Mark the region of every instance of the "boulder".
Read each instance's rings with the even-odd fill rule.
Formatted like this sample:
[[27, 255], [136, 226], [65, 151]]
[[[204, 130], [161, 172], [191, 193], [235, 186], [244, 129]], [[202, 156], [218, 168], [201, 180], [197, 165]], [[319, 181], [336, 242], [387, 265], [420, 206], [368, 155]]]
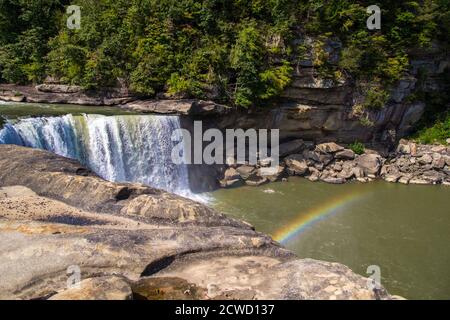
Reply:
[[295, 140], [280, 144], [279, 149], [279, 156], [282, 157], [288, 156], [288, 155], [297, 153], [303, 150], [305, 146], [305, 142], [301, 139], [297, 139]]
[[446, 163], [446, 158], [442, 155], [438, 153], [434, 153], [432, 157], [433, 157], [432, 166], [433, 168], [438, 169], [442, 169], [445, 167]]
[[49, 300], [131, 300], [133, 296], [132, 291], [127, 281], [119, 277], [113, 276], [104, 276], [106, 277], [90, 278], [82, 281], [74, 285], [70, 288], [51, 296]]
[[225, 171], [224, 176], [224, 180], [227, 181], [234, 180], [238, 180], [240, 179], [240, 175], [236, 169], [232, 168], [229, 168]]
[[246, 184], [250, 186], [259, 186], [268, 182], [269, 181], [268, 178], [259, 176], [255, 174], [256, 175], [253, 175], [246, 180], [245, 181]]
[[396, 151], [399, 153], [406, 154], [410, 154], [411, 152], [410, 146], [407, 144], [399, 144]]
[[429, 183], [426, 179], [419, 177], [415, 177], [409, 180], [410, 185], [411, 184], [424, 185], [430, 184]]
[[345, 148], [333, 142], [329, 142], [331, 143], [324, 143], [317, 145], [315, 150], [325, 154], [332, 153], [334, 153], [345, 150], [343, 149]]
[[355, 157], [355, 152], [349, 149], [345, 149], [341, 151], [340, 151], [335, 154], [335, 158], [337, 159], [348, 160], [353, 160]]
[[363, 169], [360, 167], [356, 167], [352, 168], [352, 175], [353, 175], [358, 179], [364, 178], [365, 177], [365, 173]]
[[256, 168], [252, 166], [246, 165], [245, 165], [238, 167], [236, 170], [242, 179], [246, 180], [256, 172]]
[[329, 177], [320, 178], [321, 181], [332, 184], [341, 184], [345, 183], [345, 179], [338, 177], [333, 177], [327, 176]]
[[436, 145], [438, 146], [434, 146], [431, 148], [431, 152], [436, 153], [444, 153], [448, 150], [447, 149], [445, 146], [441, 145]]
[[423, 172], [422, 177], [426, 180], [431, 184], [439, 184], [445, 178], [445, 174], [439, 172], [434, 170], [428, 170], [430, 171]]
[[410, 175], [402, 175], [398, 181], [399, 183], [404, 184], [409, 184], [409, 183], [412, 178], [412, 176]]
[[384, 180], [391, 183], [395, 183], [399, 180], [401, 176], [398, 174], [399, 175], [389, 174], [384, 176]]
[[284, 159], [287, 167], [287, 170], [290, 175], [303, 175], [307, 173], [308, 171], [308, 166], [307, 162], [303, 157], [302, 155], [296, 154], [297, 155], [292, 155]]
[[433, 160], [432, 156], [429, 154], [425, 154], [420, 158], [418, 160], [419, 163], [424, 165], [427, 164], [431, 164]]
[[352, 168], [345, 168], [344, 166], [343, 170], [338, 173], [337, 177], [342, 178], [348, 180], [346, 179], [351, 179], [354, 175], [354, 170], [353, 172]]
[[325, 166], [329, 164], [333, 159], [333, 155], [331, 154], [324, 154], [316, 151], [312, 151], [306, 150], [303, 153], [303, 157], [324, 165]]
[[450, 166], [450, 155], [445, 155], [444, 157], [446, 165], [449, 166]]
[[318, 173], [312, 173], [311, 175], [307, 177], [308, 180], [312, 182], [316, 182], [319, 181], [320, 177]]
[[240, 186], [243, 184], [243, 180], [239, 177], [239, 179], [228, 180], [224, 180], [224, 179], [219, 181], [220, 186], [223, 188], [231, 188]]
[[261, 177], [267, 178], [270, 182], [273, 182], [281, 180], [284, 177], [285, 173], [285, 167], [283, 166], [278, 166], [274, 168], [259, 168], [257, 171], [257, 175]]
[[410, 155], [412, 156], [416, 156], [417, 152], [417, 144], [413, 142], [411, 142], [407, 140], [401, 139], [397, 148], [396, 152], [402, 154]]
[[381, 158], [382, 157], [377, 154], [364, 154], [360, 156], [359, 156], [357, 160], [357, 165], [363, 170], [366, 175], [371, 174], [378, 174], [382, 165]]

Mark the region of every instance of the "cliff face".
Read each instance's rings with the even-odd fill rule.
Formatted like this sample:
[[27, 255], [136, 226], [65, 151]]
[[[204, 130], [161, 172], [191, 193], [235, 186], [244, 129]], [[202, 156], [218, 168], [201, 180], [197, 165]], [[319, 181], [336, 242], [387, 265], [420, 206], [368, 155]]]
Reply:
[[[280, 101], [276, 103], [274, 108], [252, 110], [248, 112], [238, 112], [231, 116], [221, 118], [215, 125], [224, 128], [279, 128], [281, 140], [304, 139], [319, 143], [332, 141], [344, 143], [352, 143], [357, 141], [375, 144], [390, 145], [408, 134], [424, 113], [427, 101], [412, 100], [412, 95], [416, 92], [446, 92], [448, 85], [441, 80], [442, 76], [449, 71], [450, 61], [447, 53], [437, 46], [428, 50], [416, 50], [410, 53], [410, 69], [396, 85], [390, 90], [387, 102], [382, 108], [359, 108], [362, 97], [355, 83], [349, 78], [334, 81], [322, 78], [315, 67], [312, 60], [301, 61], [296, 68], [291, 85], [284, 92]], [[333, 48], [329, 55], [334, 60], [330, 63], [335, 63], [339, 56]]]
[[[205, 206], [186, 199], [141, 185], [117, 184], [104, 181], [74, 161], [42, 151], [2, 144], [0, 153], [0, 299], [52, 298], [57, 299], [122, 299], [150, 297], [164, 288], [161, 298], [206, 299], [220, 298], [225, 299], [388, 299], [392, 298], [383, 288], [371, 289], [367, 279], [355, 274], [343, 265], [298, 258], [265, 235], [254, 231], [250, 225], [224, 216]], [[75, 271], [79, 271], [82, 282], [79, 288], [67, 288], [69, 279], [67, 274]]]

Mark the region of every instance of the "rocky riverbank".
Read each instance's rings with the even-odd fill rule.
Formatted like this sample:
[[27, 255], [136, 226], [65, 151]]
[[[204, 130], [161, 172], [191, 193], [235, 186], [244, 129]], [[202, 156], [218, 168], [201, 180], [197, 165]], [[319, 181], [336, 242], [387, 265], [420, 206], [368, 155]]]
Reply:
[[[44, 151], [2, 144], [0, 153], [0, 299], [230, 299], [393, 299], [384, 289], [370, 290], [367, 279], [355, 274], [343, 265], [306, 259], [299, 259], [291, 252], [281, 247], [268, 236], [254, 231], [248, 224], [225, 216], [201, 204], [139, 184], [118, 184], [105, 181], [74, 161]], [[78, 286], [67, 286], [78, 270], [81, 278]]]
[[70, 104], [92, 106], [116, 106], [122, 109], [142, 113], [192, 115], [198, 116], [223, 114], [227, 113], [231, 108], [209, 101], [190, 99], [173, 100], [155, 99], [142, 99], [127, 92], [129, 91], [116, 88], [111, 88], [100, 90], [84, 90], [78, 86], [55, 84], [43, 84], [35, 86], [24, 86], [9, 84], [0, 84], [0, 100], [14, 102], [42, 103], [53, 104]]
[[369, 182], [375, 179], [382, 179], [393, 183], [397, 182], [405, 184], [441, 184], [450, 186], [450, 146], [438, 145], [422, 145], [402, 139], [394, 152], [386, 152], [382, 154], [374, 150], [366, 150], [360, 156], [350, 149], [333, 142], [329, 143], [316, 144], [298, 139], [280, 145], [280, 155], [283, 159], [277, 169], [275, 174], [270, 176], [264, 176], [261, 169], [271, 165], [271, 159], [260, 159], [257, 166], [231, 164], [219, 177], [221, 187], [233, 187], [245, 184], [252, 186], [257, 186], [270, 182], [285, 180], [290, 176], [301, 176], [313, 181], [320, 181], [335, 184], [340, 184], [353, 181], [364, 182]]

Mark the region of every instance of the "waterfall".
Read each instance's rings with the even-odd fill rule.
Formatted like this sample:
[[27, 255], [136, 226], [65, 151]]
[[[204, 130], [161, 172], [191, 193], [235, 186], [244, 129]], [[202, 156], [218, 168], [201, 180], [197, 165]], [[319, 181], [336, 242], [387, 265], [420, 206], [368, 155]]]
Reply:
[[44, 149], [59, 155], [79, 160], [84, 165], [88, 167], [104, 179], [117, 182], [138, 182], [184, 196], [194, 198], [189, 187], [187, 165], [174, 165], [171, 159], [172, 147], [182, 139], [181, 134], [177, 142], [171, 140], [174, 130], [180, 128], [179, 118], [175, 116], [130, 115], [122, 116], [112, 116], [90, 115], [74, 116], [69, 114], [61, 117], [46, 117], [22, 119], [16, 122], [7, 122], [0, 132], [0, 144], [13, 144], [36, 148]]

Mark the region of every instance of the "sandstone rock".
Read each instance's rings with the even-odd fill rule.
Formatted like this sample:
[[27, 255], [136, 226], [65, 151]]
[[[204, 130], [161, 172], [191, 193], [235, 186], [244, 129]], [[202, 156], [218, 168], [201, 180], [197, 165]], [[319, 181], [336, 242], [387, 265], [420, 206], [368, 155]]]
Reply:
[[221, 187], [224, 188], [228, 188], [237, 187], [241, 185], [242, 185], [243, 181], [239, 176], [239, 179], [226, 180], [224, 179], [219, 181]]
[[145, 277], [140, 279], [135, 283], [132, 284], [132, 290], [135, 299], [140, 300], [201, 300], [207, 298], [207, 289], [198, 287], [194, 284], [190, 283], [183, 279], [174, 277]]
[[400, 183], [405, 184], [409, 184], [409, 183], [412, 178], [410, 175], [403, 175], [403, 177], [402, 175], [398, 181]]
[[[227, 220], [233, 225], [239, 223], [235, 220], [224, 216], [205, 206], [191, 200], [140, 184], [116, 183], [105, 181], [87, 169], [80, 165], [77, 161], [58, 156], [46, 151], [10, 145], [0, 145], [0, 185], [7, 186], [21, 185], [30, 188], [39, 195], [43, 195], [83, 209], [89, 211], [137, 216], [162, 222], [171, 223], [175, 221], [182, 223], [194, 223], [212, 225], [217, 224], [222, 225]], [[20, 174], [11, 174], [11, 172], [20, 172]]]
[[317, 162], [312, 165], [314, 165], [314, 169], [315, 168], [319, 171], [320, 171], [324, 170], [325, 166], [325, 164], [320, 162]]
[[65, 85], [55, 84], [40, 84], [42, 85], [37, 85], [36, 88], [37, 90], [42, 92], [59, 93], [77, 93], [81, 91], [82, 90], [80, 86]]
[[39, 90], [33, 86], [21, 86], [4, 84], [0, 84], [0, 99], [10, 101], [42, 103], [72, 104], [98, 106], [106, 106], [121, 105], [131, 101], [133, 99], [128, 93], [116, 88], [111, 88], [98, 90], [95, 95], [85, 93], [78, 86], [71, 86], [50, 84], [46, 84], [38, 86]]
[[445, 167], [446, 163], [446, 158], [438, 153], [434, 153], [433, 156], [432, 167], [436, 169], [442, 169]]
[[387, 174], [389, 175], [384, 176], [384, 180], [391, 183], [395, 183], [399, 180], [401, 176], [399, 175], [395, 175], [389, 174], [391, 175]]
[[354, 167], [356, 168], [352, 168], [352, 175], [353, 175], [358, 179], [364, 178], [365, 174], [365, 173], [363, 169], [359, 167]]
[[446, 165], [449, 166], [450, 166], [450, 156], [449, 155], [445, 155], [444, 157]]
[[363, 170], [366, 175], [369, 174], [378, 174], [382, 165], [380, 156], [376, 154], [365, 154], [361, 156], [357, 159], [357, 163], [359, 167]]
[[433, 159], [431, 155], [427, 154], [423, 155], [420, 159], [419, 157], [418, 161], [421, 165], [422, 164], [428, 164], [432, 163]]
[[355, 154], [352, 150], [348, 149], [345, 149], [345, 150], [337, 152], [335, 155], [335, 158], [338, 159], [349, 160], [353, 160], [355, 158]]
[[107, 277], [91, 278], [82, 281], [72, 288], [67, 289], [52, 296], [49, 300], [132, 300], [132, 292], [128, 283], [121, 278], [113, 276], [105, 276]]
[[292, 155], [286, 158], [285, 161], [287, 168], [288, 173], [291, 175], [303, 175], [307, 173], [308, 171], [308, 166], [307, 161], [302, 157], [304, 156], [300, 155], [296, 154], [297, 155]]
[[326, 166], [327, 165], [333, 160], [333, 155], [329, 154], [323, 154], [316, 151], [311, 151], [305, 150], [303, 153], [303, 157], [307, 159], [309, 159], [319, 163], [321, 163]]
[[341, 178], [346, 179], [346, 180], [350, 179], [354, 176], [354, 172], [353, 172], [352, 168], [345, 168], [345, 166], [341, 172], [339, 172], [338, 177]]
[[265, 178], [272, 182], [278, 181], [284, 177], [285, 173], [285, 167], [281, 166], [278, 166], [274, 168], [259, 168], [257, 171], [257, 175]]
[[450, 144], [450, 138], [448, 138], [447, 140], [446, 138], [446, 142], [449, 146]]
[[136, 100], [123, 105], [121, 108], [137, 112], [148, 113], [171, 114], [194, 115], [222, 115], [228, 113], [231, 109], [229, 107], [215, 103], [211, 101], [207, 101], [191, 99], [184, 99], [170, 100], [168, 99], [156, 100], [150, 99], [152, 100]]
[[239, 174], [241, 178], [245, 180], [247, 179], [251, 176], [256, 172], [256, 168], [252, 166], [245, 165], [238, 167], [236, 170]]
[[265, 177], [261, 177], [257, 175], [252, 175], [246, 180], [245, 181], [246, 184], [250, 186], [259, 186], [268, 182], [269, 180]]
[[279, 149], [279, 156], [282, 157], [297, 153], [303, 150], [305, 146], [304, 142], [302, 139], [298, 139], [296, 140], [295, 140], [280, 144]]
[[437, 145], [439, 146], [434, 146], [431, 148], [431, 152], [436, 153], [445, 153], [447, 149], [446, 147], [442, 145]]
[[397, 151], [398, 153], [409, 154], [411, 153], [411, 148], [409, 144], [405, 143], [400, 143], [397, 148]]
[[332, 153], [334, 153], [345, 150], [343, 149], [345, 148], [333, 142], [329, 142], [331, 143], [323, 143], [316, 146], [316, 151], [318, 151], [325, 154]]
[[7, 94], [9, 95], [0, 94], [0, 100], [4, 101], [17, 102], [25, 102], [26, 98], [24, 95], [20, 94]]
[[[329, 263], [308, 259], [278, 263], [269, 257], [257, 261], [252, 257], [236, 257], [231, 259], [214, 258], [206, 260], [198, 260], [193, 264], [174, 263], [168, 268], [158, 273], [157, 277], [176, 277], [184, 279], [198, 287], [209, 288], [208, 296], [213, 299], [226, 297], [229, 291], [242, 291], [240, 281], [241, 277], [233, 277], [240, 270], [251, 270], [245, 281], [256, 285], [247, 289], [246, 297], [251, 296], [256, 300], [267, 299], [299, 300], [312, 299], [391, 299], [383, 288], [375, 292], [367, 287], [367, 279], [356, 275], [349, 269], [337, 263]], [[208, 277], [204, 276], [202, 270], [208, 270]]]
[[409, 181], [410, 184], [425, 185], [429, 184], [430, 183], [426, 180], [422, 178], [419, 177], [415, 177], [410, 180]]
[[436, 171], [432, 170], [424, 172], [423, 173], [422, 175], [423, 179], [427, 180], [429, 184], [439, 184], [444, 179], [445, 175]]
[[341, 184], [345, 183], [345, 179], [337, 177], [326, 177], [322, 178], [321, 176], [321, 181], [332, 184]]
[[224, 179], [227, 180], [233, 180], [240, 179], [240, 174], [233, 168], [229, 168], [225, 171], [224, 175]]
[[308, 180], [312, 182], [317, 182], [319, 179], [319, 174], [315, 173], [312, 173], [311, 175], [307, 177]]

